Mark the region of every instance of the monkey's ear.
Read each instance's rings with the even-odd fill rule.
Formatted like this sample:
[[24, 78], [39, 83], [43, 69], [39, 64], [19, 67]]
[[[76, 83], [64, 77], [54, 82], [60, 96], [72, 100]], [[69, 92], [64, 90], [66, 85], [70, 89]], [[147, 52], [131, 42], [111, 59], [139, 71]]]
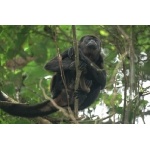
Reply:
[[79, 47], [80, 47], [80, 46], [83, 41], [85, 37], [86, 37], [88, 36], [83, 36], [79, 41], [78, 43]]
[[74, 50], [72, 46], [68, 51], [68, 57], [71, 58], [72, 58], [74, 54]]

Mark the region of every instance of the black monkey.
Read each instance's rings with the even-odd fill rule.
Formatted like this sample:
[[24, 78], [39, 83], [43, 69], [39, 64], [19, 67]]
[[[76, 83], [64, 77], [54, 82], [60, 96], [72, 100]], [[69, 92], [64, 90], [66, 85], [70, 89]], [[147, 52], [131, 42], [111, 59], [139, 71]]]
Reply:
[[[101, 51], [101, 45], [100, 41], [97, 37], [90, 35], [88, 35], [81, 38], [78, 45], [79, 51], [79, 67], [82, 71], [79, 88], [76, 92], [74, 89], [76, 73], [75, 66], [74, 51], [72, 47], [61, 54], [62, 60], [62, 67], [63, 69], [67, 87], [67, 92], [69, 96], [69, 105], [73, 110], [74, 108], [74, 100], [76, 95], [79, 99], [79, 110], [82, 110], [91, 105], [95, 100], [98, 96], [99, 92], [105, 87], [106, 81], [106, 73], [103, 67], [103, 59], [100, 53]], [[57, 110], [49, 100], [39, 103], [35, 105], [22, 104], [18, 104], [10, 102], [6, 96], [1, 92], [0, 93], [0, 108], [12, 115], [20, 116], [25, 117], [31, 117], [42, 116], [50, 114], [57, 111]], [[51, 93], [52, 91], [54, 101], [60, 106], [63, 107], [67, 107], [68, 105], [68, 99], [61, 75], [59, 63], [57, 56], [55, 58], [48, 62], [45, 66], [45, 70], [56, 72], [56, 73], [53, 78], [51, 88]]]

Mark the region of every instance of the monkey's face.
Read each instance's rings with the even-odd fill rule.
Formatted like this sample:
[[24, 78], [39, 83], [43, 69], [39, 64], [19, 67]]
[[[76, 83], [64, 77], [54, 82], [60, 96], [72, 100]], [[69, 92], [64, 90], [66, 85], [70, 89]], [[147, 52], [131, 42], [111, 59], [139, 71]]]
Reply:
[[97, 37], [89, 35], [82, 37], [79, 43], [79, 45], [80, 51], [81, 49], [85, 56], [86, 56], [92, 60], [93, 61], [97, 61], [98, 58], [100, 54], [101, 49], [100, 51], [100, 41]]

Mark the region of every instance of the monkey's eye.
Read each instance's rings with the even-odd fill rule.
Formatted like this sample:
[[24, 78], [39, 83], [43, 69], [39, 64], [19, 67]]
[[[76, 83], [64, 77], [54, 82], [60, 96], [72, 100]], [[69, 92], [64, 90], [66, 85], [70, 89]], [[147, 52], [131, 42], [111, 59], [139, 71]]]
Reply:
[[90, 40], [95, 40], [92, 38], [87, 39], [88, 43]]
[[93, 39], [96, 43], [98, 41], [97, 38], [93, 38]]

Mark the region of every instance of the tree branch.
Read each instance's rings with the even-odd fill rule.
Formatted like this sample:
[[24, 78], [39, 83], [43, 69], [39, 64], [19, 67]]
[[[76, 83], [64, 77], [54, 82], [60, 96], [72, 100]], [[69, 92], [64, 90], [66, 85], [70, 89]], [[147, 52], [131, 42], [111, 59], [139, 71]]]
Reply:
[[129, 103], [126, 110], [125, 119], [125, 123], [129, 123], [129, 116], [131, 109], [131, 104], [134, 97], [135, 91], [135, 65], [134, 60], [135, 56], [134, 49], [132, 41], [132, 31], [132, 29], [130, 33], [131, 33], [130, 37], [127, 33], [126, 35], [126, 33], [121, 26], [117, 26], [118, 29], [122, 35], [123, 35], [127, 42], [128, 47], [129, 51], [128, 49], [130, 56], [130, 81], [129, 79], [130, 83], [130, 92]]
[[66, 117], [71, 118], [74, 123], [78, 123], [73, 114], [73, 113], [70, 112], [70, 111], [69, 109], [69, 113], [66, 111], [67, 110], [63, 108], [56, 104], [55, 101], [46, 94], [44, 89], [41, 84], [42, 80], [43, 79], [41, 79], [39, 84], [40, 88], [41, 89], [46, 100], [50, 100], [50, 101], [54, 106], [55, 107], [63, 113]]
[[[81, 70], [78, 69], [79, 63], [79, 54], [78, 45], [76, 37], [76, 29], [75, 25], [72, 25], [73, 39], [73, 43], [75, 54], [75, 59], [76, 73], [75, 87], [75, 91], [78, 89], [79, 85], [80, 78], [81, 74]], [[79, 99], [75, 98], [74, 107], [74, 111], [76, 119], [78, 116], [78, 100]]]

